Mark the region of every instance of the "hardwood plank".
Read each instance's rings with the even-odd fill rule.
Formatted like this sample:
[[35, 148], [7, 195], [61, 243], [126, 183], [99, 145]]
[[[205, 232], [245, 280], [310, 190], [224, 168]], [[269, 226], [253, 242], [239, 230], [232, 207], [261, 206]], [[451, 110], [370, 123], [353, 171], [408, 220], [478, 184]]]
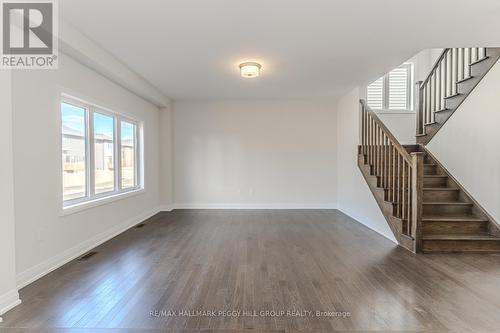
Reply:
[[[99, 254], [84, 262], [73, 261], [21, 290], [22, 304], [3, 316], [0, 332], [122, 333], [137, 332], [155, 332], [201, 333], [378, 331], [433, 332], [495, 332], [500, 326], [500, 255], [450, 254], [414, 255], [338, 211], [320, 210], [275, 211], [271, 210], [226, 211], [212, 210], [182, 210], [162, 214], [148, 221], [144, 228], [130, 230], [95, 249]], [[349, 316], [234, 316], [168, 316], [160, 311], [184, 311], [289, 311], [294, 310], [348, 312]], [[151, 311], [159, 311], [157, 315], [151, 315]]]

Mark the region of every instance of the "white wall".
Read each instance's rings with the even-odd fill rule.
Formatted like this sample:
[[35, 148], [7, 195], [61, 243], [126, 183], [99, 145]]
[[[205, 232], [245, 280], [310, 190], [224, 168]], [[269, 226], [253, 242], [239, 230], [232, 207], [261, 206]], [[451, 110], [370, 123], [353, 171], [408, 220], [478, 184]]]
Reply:
[[456, 111], [430, 142], [427, 147], [476, 200], [481, 204], [496, 221], [500, 221], [500, 133], [499, 129], [500, 119], [500, 105], [498, 101], [498, 94], [500, 90], [500, 63], [497, 63]]
[[12, 112], [11, 89], [11, 72], [6, 70], [0, 70], [0, 150], [2, 153], [2, 157], [0, 165], [0, 265], [0, 315], [12, 307], [19, 303], [19, 296], [16, 285], [15, 246], [15, 228], [14, 213], [13, 162], [12, 139]]
[[359, 143], [359, 101], [362, 88], [356, 88], [340, 99], [337, 108], [337, 149], [338, 208], [343, 212], [396, 243], [396, 241], [389, 226], [375, 200], [370, 190], [357, 165], [357, 147]]
[[336, 204], [336, 118], [333, 102], [286, 101], [185, 101], [174, 103], [175, 199], [177, 207], [228, 207], [261, 208], [333, 208]]
[[161, 205], [163, 211], [169, 211], [173, 208], [174, 198], [174, 179], [173, 160], [174, 156], [173, 149], [173, 108], [171, 104], [167, 107], [160, 109], [160, 120], [159, 124], [160, 136], [160, 150], [159, 155], [161, 160], [160, 163], [160, 182], [161, 180], [160, 197]]
[[[15, 184], [16, 248], [18, 279], [19, 284], [23, 285], [70, 258], [75, 256], [114, 234], [123, 230], [155, 212], [160, 202], [159, 177], [160, 160], [159, 156], [159, 113], [158, 108], [108, 80], [61, 53], [59, 70], [50, 71], [16, 71], [13, 75], [13, 117]], [[58, 148], [60, 131], [58, 127], [59, 107], [57, 102], [61, 90], [70, 93], [144, 121], [145, 173], [145, 193], [63, 217], [59, 216], [61, 204], [58, 199], [59, 195], [61, 153]]]

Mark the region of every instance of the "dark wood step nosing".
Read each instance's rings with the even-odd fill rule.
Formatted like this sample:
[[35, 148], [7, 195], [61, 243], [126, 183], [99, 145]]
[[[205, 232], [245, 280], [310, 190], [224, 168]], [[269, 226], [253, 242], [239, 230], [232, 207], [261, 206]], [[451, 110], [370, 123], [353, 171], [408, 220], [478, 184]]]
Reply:
[[464, 206], [473, 206], [473, 203], [466, 202], [462, 202], [456, 201], [458, 202], [423, 202], [422, 205], [447, 205]]
[[465, 95], [462, 93], [458, 93], [458, 92], [454, 94], [449, 96], [444, 97], [445, 100], [448, 99], [456, 98], [457, 97]]
[[455, 234], [449, 235], [451, 234], [438, 235], [440, 234], [434, 235], [425, 235], [421, 238], [425, 241], [500, 241], [500, 237], [496, 237], [486, 233], [482, 234]]
[[435, 217], [424, 217], [422, 218], [422, 222], [431, 223], [477, 223], [488, 222], [488, 220], [486, 219], [477, 218], [470, 216], [472, 217], [455, 217], [437, 216]]
[[477, 77], [472, 75], [470, 76], [469, 76], [456, 82], [458, 84], [469, 81], [470, 80], [474, 78], [475, 78]]
[[452, 109], [444, 108], [445, 109], [441, 109], [433, 111], [435, 113], [442, 113], [446, 111], [453, 111]]
[[479, 64], [491, 58], [489, 57], [491, 56], [486, 56], [473, 62], [468, 66], [473, 66], [477, 64]]
[[441, 187], [443, 188], [437, 187], [425, 187], [424, 186], [423, 191], [460, 191], [460, 188], [448, 187]]

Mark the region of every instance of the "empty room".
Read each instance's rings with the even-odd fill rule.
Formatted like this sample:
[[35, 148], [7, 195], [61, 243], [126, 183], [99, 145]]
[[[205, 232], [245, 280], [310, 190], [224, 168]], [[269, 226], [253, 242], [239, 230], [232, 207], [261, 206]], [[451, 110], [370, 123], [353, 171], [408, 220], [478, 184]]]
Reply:
[[253, 0], [0, 0], [0, 246], [0, 333], [159, 333], [500, 332], [500, 102], [500, 2], [496, 0]]

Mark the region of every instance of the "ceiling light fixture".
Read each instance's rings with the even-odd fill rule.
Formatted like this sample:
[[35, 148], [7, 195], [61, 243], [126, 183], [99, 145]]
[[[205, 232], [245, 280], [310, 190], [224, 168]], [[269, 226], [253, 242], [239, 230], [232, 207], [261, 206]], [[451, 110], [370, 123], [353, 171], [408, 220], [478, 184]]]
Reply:
[[242, 63], [239, 65], [240, 71], [241, 76], [245, 78], [251, 78], [258, 77], [262, 66], [259, 63], [255, 62], [244, 62], [246, 63]]

